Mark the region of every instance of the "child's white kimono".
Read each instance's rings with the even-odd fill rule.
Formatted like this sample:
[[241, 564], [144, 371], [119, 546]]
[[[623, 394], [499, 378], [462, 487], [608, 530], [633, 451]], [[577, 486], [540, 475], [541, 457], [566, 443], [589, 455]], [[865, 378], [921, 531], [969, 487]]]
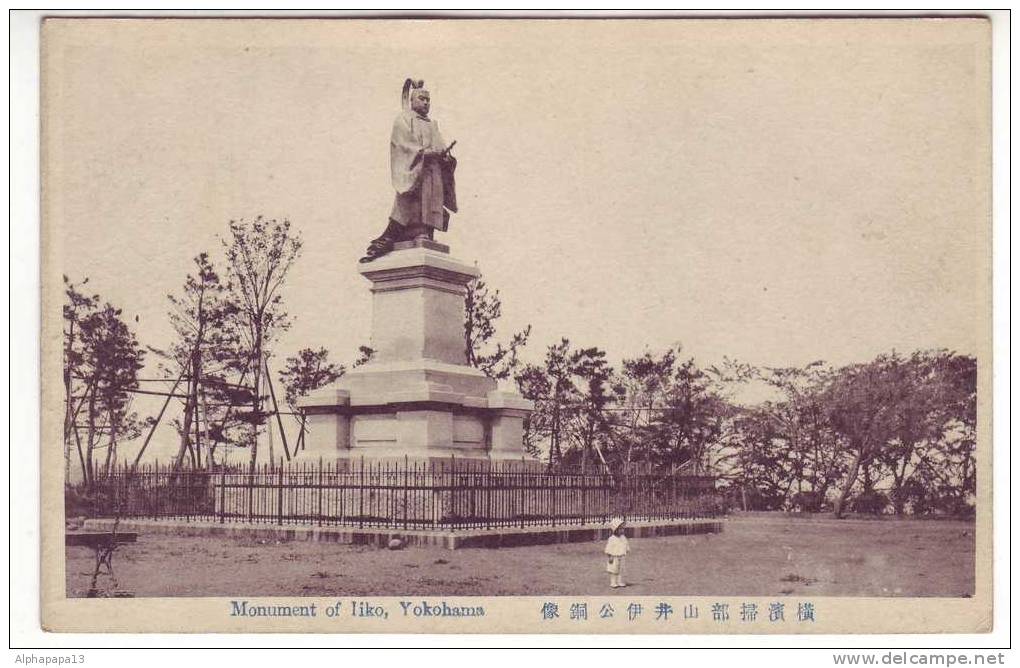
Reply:
[[623, 565], [624, 557], [629, 553], [629, 544], [627, 538], [622, 535], [618, 536], [614, 534], [609, 537], [604, 552], [608, 557], [608, 561], [606, 569], [610, 576], [610, 587], [618, 587], [625, 586], [622, 581]]

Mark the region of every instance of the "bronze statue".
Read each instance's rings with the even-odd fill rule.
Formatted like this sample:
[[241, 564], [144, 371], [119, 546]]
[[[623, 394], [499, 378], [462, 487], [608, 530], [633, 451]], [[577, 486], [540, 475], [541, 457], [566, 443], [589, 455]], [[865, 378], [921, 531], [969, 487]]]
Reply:
[[392, 183], [396, 193], [386, 230], [371, 242], [361, 262], [369, 262], [391, 252], [396, 242], [418, 239], [433, 239], [433, 230], [447, 231], [450, 212], [457, 212], [454, 173], [457, 162], [450, 152], [456, 142], [446, 146], [435, 120], [429, 118], [430, 96], [422, 80], [407, 79], [403, 85], [402, 99], [403, 111], [394, 122], [390, 141]]

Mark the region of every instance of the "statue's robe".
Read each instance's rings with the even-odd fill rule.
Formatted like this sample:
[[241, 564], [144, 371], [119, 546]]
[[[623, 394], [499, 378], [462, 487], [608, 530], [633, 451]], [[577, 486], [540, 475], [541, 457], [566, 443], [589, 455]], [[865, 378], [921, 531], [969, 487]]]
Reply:
[[423, 154], [424, 149], [444, 150], [446, 146], [435, 121], [418, 115], [411, 111], [405, 111], [394, 122], [391, 137], [391, 177], [396, 194], [390, 218], [404, 227], [422, 225], [444, 231], [448, 229], [449, 211], [457, 212], [454, 174], [456, 161], [451, 158], [425, 161]]

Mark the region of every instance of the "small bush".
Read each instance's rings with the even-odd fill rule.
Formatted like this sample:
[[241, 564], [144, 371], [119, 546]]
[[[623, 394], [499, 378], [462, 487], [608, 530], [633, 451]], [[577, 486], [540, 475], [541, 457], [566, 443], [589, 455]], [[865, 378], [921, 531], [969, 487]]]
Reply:
[[912, 512], [916, 515], [940, 515], [965, 519], [971, 519], [975, 517], [975, 506], [968, 499], [957, 496], [940, 496], [936, 494], [930, 494], [912, 499]]
[[794, 511], [815, 513], [824, 512], [827, 508], [826, 496], [818, 492], [810, 491], [808, 492], [799, 492], [794, 495], [791, 500], [791, 507]]
[[863, 492], [855, 497], [851, 505], [854, 512], [878, 515], [883, 513], [889, 505], [889, 497], [882, 492], [874, 491]]
[[771, 493], [756, 489], [747, 489], [743, 498], [738, 490], [736, 496], [738, 504], [743, 502], [746, 498], [747, 509], [753, 511], [773, 511], [782, 509], [784, 502], [783, 495], [778, 493]]
[[711, 516], [718, 515], [724, 515], [730, 512], [731, 505], [730, 500], [725, 496], [721, 494], [710, 494], [701, 498], [700, 507], [700, 513], [707, 514]]
[[65, 487], [65, 517], [69, 518], [82, 516], [89, 517], [98, 517], [101, 513], [101, 509], [108, 506], [108, 500], [100, 490], [89, 490], [82, 487]]

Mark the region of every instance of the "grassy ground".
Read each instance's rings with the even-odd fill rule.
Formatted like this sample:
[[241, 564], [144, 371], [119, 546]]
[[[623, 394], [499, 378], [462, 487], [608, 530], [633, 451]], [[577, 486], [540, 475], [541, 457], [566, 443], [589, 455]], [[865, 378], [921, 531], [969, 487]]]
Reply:
[[[773, 516], [728, 519], [722, 534], [633, 539], [624, 577], [631, 586], [623, 590], [609, 590], [599, 542], [498, 549], [450, 550], [412, 547], [396, 551], [367, 547], [305, 542], [264, 543], [243, 539], [146, 535], [119, 549], [113, 561], [121, 589], [140, 597], [178, 596], [491, 595], [590, 595], [616, 593], [631, 595], [858, 596], [969, 596], [974, 590], [975, 529], [972, 522], [907, 520], [837, 522]], [[84, 596], [95, 560], [88, 548], [66, 548], [68, 596]], [[110, 579], [101, 575], [100, 586], [108, 585]]]

